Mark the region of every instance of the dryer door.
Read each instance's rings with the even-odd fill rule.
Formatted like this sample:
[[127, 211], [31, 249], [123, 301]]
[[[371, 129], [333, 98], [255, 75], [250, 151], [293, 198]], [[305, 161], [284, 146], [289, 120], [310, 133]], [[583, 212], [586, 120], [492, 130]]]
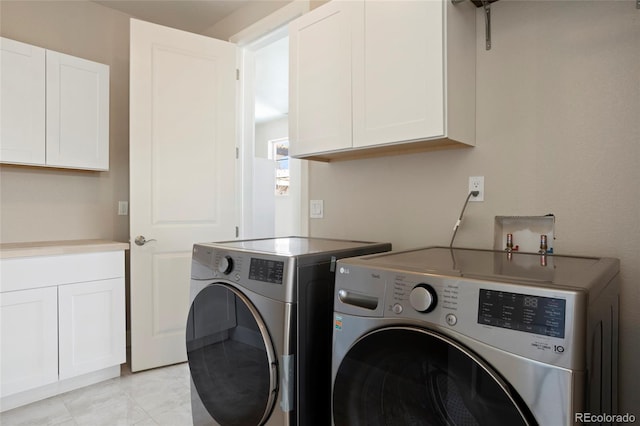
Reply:
[[410, 327], [391, 327], [374, 331], [359, 339], [346, 354], [337, 372], [334, 383], [333, 402], [333, 417], [335, 425], [396, 425], [400, 426], [407, 425], [526, 425], [535, 423], [531, 415], [515, 394], [492, 369], [475, 355], [449, 338], [426, 330]]
[[[246, 296], [233, 287], [222, 283], [212, 283], [197, 294], [191, 306], [187, 326], [187, 353], [192, 382], [197, 392], [197, 396], [212, 418], [220, 425], [260, 425], [267, 419], [273, 408], [277, 394], [277, 364], [274, 349], [265, 324], [256, 308]], [[192, 401], [194, 397], [192, 389]]]

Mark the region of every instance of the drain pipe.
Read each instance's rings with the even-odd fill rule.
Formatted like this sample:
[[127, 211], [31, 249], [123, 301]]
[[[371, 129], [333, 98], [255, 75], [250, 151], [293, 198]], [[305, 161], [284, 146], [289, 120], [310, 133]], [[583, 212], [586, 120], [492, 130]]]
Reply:
[[484, 9], [485, 23], [485, 46], [486, 50], [491, 50], [491, 9], [490, 4], [487, 0], [482, 0], [482, 5]]
[[[486, 50], [491, 50], [491, 9], [490, 5], [492, 0], [471, 0], [477, 7], [483, 7], [484, 11], [485, 23], [485, 46]], [[456, 5], [465, 1], [466, 0], [451, 0], [452, 4]], [[640, 5], [640, 0], [637, 0], [639, 3]]]

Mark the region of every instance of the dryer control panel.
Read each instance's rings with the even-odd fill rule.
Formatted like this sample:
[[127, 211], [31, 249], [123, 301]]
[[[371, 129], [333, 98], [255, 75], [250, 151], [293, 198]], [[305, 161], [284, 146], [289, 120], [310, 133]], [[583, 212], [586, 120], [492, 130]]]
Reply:
[[295, 260], [289, 257], [267, 254], [246, 252], [202, 245], [195, 245], [193, 249], [192, 266], [192, 280], [219, 280], [242, 286], [242, 288], [277, 300], [293, 303], [296, 297], [295, 287], [292, 283], [295, 276]]

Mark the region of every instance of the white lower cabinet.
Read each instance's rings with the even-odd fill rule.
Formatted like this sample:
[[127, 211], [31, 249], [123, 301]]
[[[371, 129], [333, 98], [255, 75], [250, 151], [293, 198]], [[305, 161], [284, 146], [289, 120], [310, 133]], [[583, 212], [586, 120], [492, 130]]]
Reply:
[[0, 412], [116, 376], [120, 375], [120, 364], [126, 362], [124, 251], [2, 259], [0, 266], [0, 319], [1, 323], [0, 346]]
[[52, 383], [58, 381], [58, 353], [57, 320], [58, 300], [56, 287], [34, 289], [4, 293], [0, 293], [0, 318], [1, 324], [0, 347], [0, 362], [1, 392], [2, 396], [9, 395]]
[[59, 356], [59, 378], [62, 380], [125, 362], [125, 321], [124, 284], [123, 279], [113, 279], [96, 282], [64, 285], [58, 287]]

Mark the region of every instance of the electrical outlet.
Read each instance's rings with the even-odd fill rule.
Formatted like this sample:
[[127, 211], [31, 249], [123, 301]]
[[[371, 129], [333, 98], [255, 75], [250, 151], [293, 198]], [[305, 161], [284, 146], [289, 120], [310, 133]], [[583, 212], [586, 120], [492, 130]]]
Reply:
[[485, 191], [484, 186], [484, 176], [470, 176], [469, 179], [469, 189], [468, 187], [469, 192], [475, 191], [479, 191], [478, 197], [471, 196], [469, 201], [478, 202], [484, 201], [484, 195]]

